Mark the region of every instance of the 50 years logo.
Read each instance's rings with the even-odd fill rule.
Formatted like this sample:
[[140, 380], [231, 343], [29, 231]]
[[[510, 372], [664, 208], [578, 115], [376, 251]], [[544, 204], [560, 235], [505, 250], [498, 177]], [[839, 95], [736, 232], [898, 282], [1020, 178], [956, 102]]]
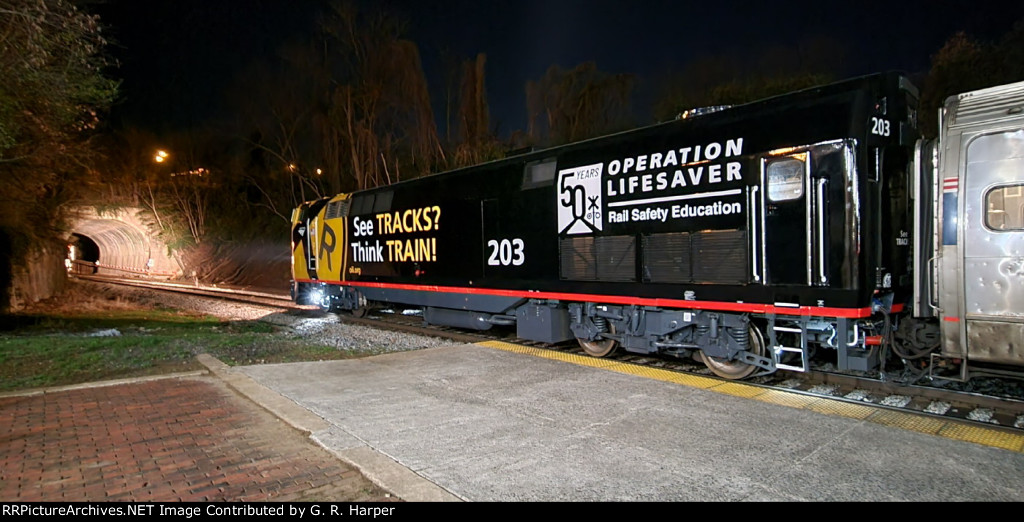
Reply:
[[558, 225], [559, 233], [570, 234], [583, 234], [596, 232], [602, 230], [603, 218], [601, 184], [601, 177], [603, 169], [603, 164], [599, 163], [560, 171], [558, 182]]

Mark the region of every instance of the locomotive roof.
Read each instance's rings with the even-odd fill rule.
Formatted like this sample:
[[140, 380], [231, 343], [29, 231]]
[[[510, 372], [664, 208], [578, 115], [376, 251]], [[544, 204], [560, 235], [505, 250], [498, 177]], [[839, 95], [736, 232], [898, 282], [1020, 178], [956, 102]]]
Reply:
[[798, 104], [810, 100], [819, 99], [838, 93], [862, 90], [872, 90], [891, 82], [916, 95], [918, 90], [902, 73], [893, 71], [871, 74], [782, 94], [701, 114], [683, 119], [675, 119], [570, 143], [525, 152], [487, 162], [442, 172], [434, 173], [392, 184], [351, 192], [350, 194], [366, 194], [389, 190], [399, 186], [409, 186], [427, 182], [441, 176], [457, 175], [480, 169], [498, 168], [511, 163], [526, 163], [548, 159], [559, 153], [585, 147], [594, 142], [677, 125], [687, 125], [693, 122], [710, 123], [720, 120], [732, 120], [741, 119], [747, 115], [762, 112], [771, 107], [784, 107]]

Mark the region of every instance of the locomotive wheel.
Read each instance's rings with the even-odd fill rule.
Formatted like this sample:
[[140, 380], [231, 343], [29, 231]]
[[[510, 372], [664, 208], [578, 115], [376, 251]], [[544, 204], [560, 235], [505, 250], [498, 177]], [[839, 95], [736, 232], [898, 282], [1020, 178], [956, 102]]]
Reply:
[[369, 307], [365, 306], [350, 310], [351, 315], [356, 318], [362, 318], [367, 315], [369, 311]]
[[[617, 343], [614, 339], [610, 339], [589, 341], [583, 339], [577, 338], [577, 340], [580, 345], [587, 354], [593, 357], [604, 357], [609, 355], [615, 351], [617, 347]], [[610, 333], [615, 333], [614, 325], [609, 324]]]
[[[700, 356], [705, 365], [714, 373], [719, 376], [726, 379], [735, 380], [743, 379], [754, 373], [759, 367], [739, 361], [731, 361], [706, 355], [702, 350]], [[765, 356], [766, 351], [764, 341], [759, 330], [752, 324], [748, 326], [749, 334], [748, 351], [760, 356]]]

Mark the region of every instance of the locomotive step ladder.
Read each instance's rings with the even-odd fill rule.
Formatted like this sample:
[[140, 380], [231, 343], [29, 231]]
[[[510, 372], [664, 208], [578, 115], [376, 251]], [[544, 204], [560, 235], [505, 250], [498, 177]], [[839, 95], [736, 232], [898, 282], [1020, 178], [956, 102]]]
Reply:
[[[807, 342], [807, 325], [806, 321], [789, 321], [790, 325], [784, 326], [777, 326], [775, 318], [771, 317], [769, 321], [768, 335], [776, 362], [776, 368], [781, 369], [805, 372], [809, 371], [808, 343]], [[778, 339], [776, 333], [792, 333], [799, 334], [799, 347], [784, 346]], [[799, 354], [799, 365], [784, 363], [783, 359], [786, 354]]]

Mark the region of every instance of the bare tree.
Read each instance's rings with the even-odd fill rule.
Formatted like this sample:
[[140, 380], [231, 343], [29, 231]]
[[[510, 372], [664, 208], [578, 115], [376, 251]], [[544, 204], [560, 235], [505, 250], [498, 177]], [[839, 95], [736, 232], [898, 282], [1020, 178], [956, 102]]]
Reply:
[[698, 59], [688, 64], [680, 71], [671, 73], [659, 81], [661, 92], [654, 106], [655, 117], [659, 120], [672, 119], [686, 110], [710, 106], [740, 104], [771, 96], [827, 83], [835, 79], [835, 71], [840, 69], [844, 61], [845, 51], [839, 43], [828, 37], [811, 36], [796, 44], [770, 46], [751, 53], [744, 50], [728, 50]]
[[[283, 45], [273, 60], [254, 63], [238, 77], [236, 91], [248, 94], [233, 99], [246, 124], [243, 141], [248, 149], [248, 160], [238, 168], [244, 173], [245, 182], [263, 195], [262, 201], [255, 205], [264, 207], [285, 221], [289, 220], [288, 210], [305, 201], [340, 191], [343, 183], [342, 168], [344, 164], [332, 148], [321, 151], [317, 131], [328, 103], [326, 99], [329, 81], [318, 46], [311, 41]], [[325, 145], [330, 146], [330, 141], [324, 140]]]
[[350, 164], [349, 169], [357, 188], [367, 188], [401, 180], [403, 170], [411, 170], [412, 176], [430, 172], [438, 162], [444, 162], [444, 153], [437, 135], [427, 87], [417, 47], [413, 42], [402, 38], [404, 27], [392, 16], [383, 12], [360, 13], [353, 3], [334, 2], [322, 26], [327, 63], [336, 86], [331, 94], [331, 104], [322, 123], [321, 136], [332, 143], [344, 142]]
[[454, 147], [453, 166], [458, 167], [471, 165], [499, 158], [503, 155], [502, 147], [490, 125], [489, 107], [486, 96], [485, 71], [486, 56], [481, 53], [475, 59], [465, 61], [462, 66], [462, 75], [459, 92], [458, 120], [459, 126], [459, 141]]
[[204, 179], [210, 173], [197, 169], [173, 174], [176, 178], [169, 184], [171, 199], [195, 246], [201, 244], [206, 234], [206, 225], [208, 213], [210, 190], [208, 178]]
[[[444, 163], [445, 154], [439, 141], [417, 46], [402, 37], [404, 26], [384, 11], [361, 12], [354, 3], [337, 1], [328, 4], [317, 28], [307, 40], [283, 46], [274, 61], [254, 66], [238, 81], [250, 95], [241, 100], [249, 127], [243, 131], [257, 161], [249, 182], [265, 195], [265, 205], [280, 216], [282, 208], [302, 201], [347, 190], [367, 188], [430, 172]], [[278, 196], [281, 191], [290, 195], [286, 198]]]
[[553, 65], [539, 81], [527, 83], [526, 89], [529, 118], [528, 133], [535, 143], [558, 144], [570, 142], [626, 129], [633, 124], [631, 101], [633, 76], [625, 74], [609, 74], [598, 70], [594, 62], [586, 62], [568, 71]]

